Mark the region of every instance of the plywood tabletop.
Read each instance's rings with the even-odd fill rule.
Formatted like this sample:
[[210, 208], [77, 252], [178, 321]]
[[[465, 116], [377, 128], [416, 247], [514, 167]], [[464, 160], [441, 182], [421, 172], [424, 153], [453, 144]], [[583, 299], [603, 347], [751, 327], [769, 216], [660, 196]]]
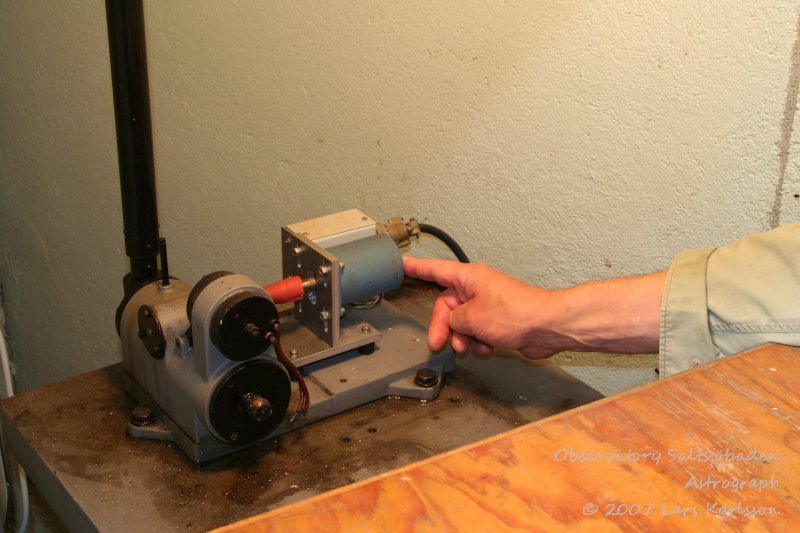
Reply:
[[560, 531], [671, 530], [793, 531], [800, 527], [800, 349], [777, 345], [765, 346], [623, 393], [331, 492], [229, 526], [220, 531], [313, 531], [323, 527], [328, 531], [370, 531], [525, 530]]

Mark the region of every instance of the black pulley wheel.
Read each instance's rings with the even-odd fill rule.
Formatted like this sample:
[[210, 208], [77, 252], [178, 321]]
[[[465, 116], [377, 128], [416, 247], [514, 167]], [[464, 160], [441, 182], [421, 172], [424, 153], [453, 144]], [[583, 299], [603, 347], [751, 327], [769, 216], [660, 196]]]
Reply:
[[264, 296], [252, 291], [243, 291], [230, 296], [221, 302], [214, 313], [209, 332], [212, 341], [226, 358], [236, 361], [242, 361], [250, 359], [265, 352], [271, 345], [266, 337], [267, 333], [273, 331], [274, 325], [278, 320], [278, 311], [272, 302]]
[[286, 371], [278, 363], [262, 359], [245, 363], [232, 370], [217, 386], [213, 392], [209, 408], [210, 421], [214, 429], [223, 440], [232, 444], [250, 444], [267, 436], [282, 420], [287, 410], [291, 394], [291, 383]]
[[221, 278], [229, 275], [233, 275], [233, 273], [228, 271], [217, 271], [206, 275], [193, 287], [188, 297], [187, 304], [187, 316], [190, 323], [192, 319], [192, 311], [195, 302], [200, 293], [214, 281]]

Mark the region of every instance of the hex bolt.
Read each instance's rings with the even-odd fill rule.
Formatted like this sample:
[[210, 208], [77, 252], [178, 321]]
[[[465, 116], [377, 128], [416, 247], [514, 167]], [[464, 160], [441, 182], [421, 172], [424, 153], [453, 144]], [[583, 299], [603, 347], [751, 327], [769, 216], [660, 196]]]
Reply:
[[290, 352], [290, 357], [293, 359], [297, 357], [299, 352], [298, 351], [297, 349], [291, 349]]
[[326, 321], [330, 318], [330, 314], [327, 310], [323, 310], [320, 314], [320, 320], [322, 321]]
[[317, 274], [319, 277], [323, 277], [327, 276], [330, 272], [330, 267], [324, 264], [319, 266], [317, 270]]
[[373, 331], [372, 330], [371, 326], [367, 325], [363, 325], [361, 329], [361, 332], [364, 334], [369, 334]]
[[293, 255], [296, 257], [302, 255], [305, 250], [303, 246], [295, 246], [292, 250]]
[[130, 421], [134, 426], [141, 427], [150, 425], [156, 420], [153, 412], [149, 407], [140, 404], [133, 409], [130, 416]]
[[438, 378], [436, 373], [433, 369], [429, 368], [422, 368], [417, 371], [415, 376], [414, 383], [418, 386], [424, 388], [432, 388], [438, 384]]

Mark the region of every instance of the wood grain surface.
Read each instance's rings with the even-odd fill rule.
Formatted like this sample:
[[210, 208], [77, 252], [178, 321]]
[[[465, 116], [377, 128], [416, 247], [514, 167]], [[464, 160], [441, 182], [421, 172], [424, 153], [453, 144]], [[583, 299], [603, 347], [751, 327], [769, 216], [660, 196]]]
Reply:
[[229, 526], [218, 531], [389, 531], [594, 531], [644, 530], [673, 531], [799, 531], [800, 517], [800, 349], [776, 345], [765, 346], [554, 416], [427, 460]]

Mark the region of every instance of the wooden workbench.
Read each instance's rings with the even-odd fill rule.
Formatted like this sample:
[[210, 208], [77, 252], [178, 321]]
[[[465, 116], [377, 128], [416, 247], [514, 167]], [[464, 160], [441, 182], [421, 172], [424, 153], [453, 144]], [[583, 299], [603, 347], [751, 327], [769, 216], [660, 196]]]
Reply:
[[325, 531], [472, 531], [533, 530], [552, 531], [673, 530], [798, 531], [800, 527], [800, 349], [776, 345], [767, 345], [561, 414], [355, 484], [227, 527], [221, 531], [314, 531], [324, 524]]

